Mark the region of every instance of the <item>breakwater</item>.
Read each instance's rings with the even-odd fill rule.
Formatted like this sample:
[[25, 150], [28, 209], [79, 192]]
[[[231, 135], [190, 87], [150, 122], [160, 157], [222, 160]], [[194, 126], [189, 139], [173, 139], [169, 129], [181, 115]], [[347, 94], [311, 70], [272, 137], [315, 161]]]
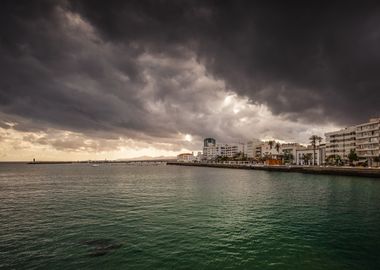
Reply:
[[309, 174], [341, 175], [342, 176], [355, 176], [376, 178], [380, 178], [380, 168], [369, 168], [347, 167], [340, 167], [318, 166], [275, 166], [257, 165], [239, 164], [199, 163], [172, 162], [167, 162], [167, 165], [190, 166], [205, 167], [222, 168], [239, 169], [256, 170], [260, 170], [280, 172], [293, 172]]

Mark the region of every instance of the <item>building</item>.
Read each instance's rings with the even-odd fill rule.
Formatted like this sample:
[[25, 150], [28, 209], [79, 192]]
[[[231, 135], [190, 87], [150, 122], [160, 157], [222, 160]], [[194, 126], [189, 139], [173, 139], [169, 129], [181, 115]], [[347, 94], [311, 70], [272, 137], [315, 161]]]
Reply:
[[325, 165], [326, 163], [326, 145], [325, 143], [323, 144], [319, 144], [318, 149], [319, 149], [319, 153], [320, 157], [319, 155], [320, 163], [321, 165]]
[[374, 118], [369, 120], [369, 122], [355, 126], [356, 134], [356, 152], [358, 156], [361, 161], [367, 161], [369, 166], [372, 166], [374, 162], [374, 159], [380, 155], [379, 149], [380, 129], [380, 118]]
[[277, 159], [282, 155], [281, 146], [280, 144], [274, 141], [266, 141], [268, 142], [263, 142], [260, 147], [261, 147], [261, 157], [270, 157], [276, 159]]
[[204, 141], [203, 154], [203, 158], [206, 160], [211, 160], [215, 159], [219, 157], [224, 157], [233, 158], [238, 156], [242, 156], [241, 157], [246, 155], [246, 147], [244, 143], [237, 143], [221, 144], [217, 144], [215, 140], [215, 139], [210, 138], [206, 138]]
[[296, 164], [301, 166], [306, 165], [314, 165], [313, 162], [313, 156], [315, 160], [315, 165], [319, 166], [319, 165], [323, 165], [324, 161], [322, 157], [324, 150], [324, 146], [321, 147], [321, 150], [318, 145], [315, 151], [315, 157], [314, 154], [314, 150], [312, 146], [309, 146], [305, 148], [300, 148], [296, 150]]
[[194, 153], [182, 153], [177, 156], [177, 161], [180, 162], [193, 162], [197, 159], [196, 158], [193, 154]]
[[255, 158], [261, 158], [262, 156], [262, 148], [261, 144], [255, 147]]
[[339, 131], [331, 132], [325, 134], [326, 140], [326, 151], [325, 156], [328, 157], [334, 155], [338, 155], [344, 163], [348, 163], [348, 156], [351, 150], [355, 151], [356, 147], [356, 132], [357, 128], [353, 126], [354, 127], [348, 127]]
[[246, 155], [246, 151], [245, 149], [246, 147], [244, 143], [234, 143], [230, 144], [226, 144], [224, 145], [225, 149], [225, 155], [221, 155], [222, 157], [225, 156], [229, 158], [239, 157], [237, 156], [243, 157]]
[[213, 159], [219, 155], [219, 150], [216, 144], [216, 140], [213, 138], [205, 138], [204, 141], [203, 154], [203, 158], [207, 160]]
[[281, 144], [281, 146], [280, 150], [282, 155], [283, 155], [284, 163], [287, 164], [296, 164], [296, 160], [297, 150], [305, 149], [306, 148], [298, 143], [283, 143], [285, 144]]
[[260, 140], [256, 139], [252, 139], [246, 143], [246, 148], [245, 150], [247, 158], [251, 158], [249, 159], [255, 158], [257, 157], [257, 153], [256, 151], [257, 147], [258, 147], [263, 143]]
[[216, 144], [216, 140], [213, 138], [205, 138], [204, 141], [204, 147], [215, 146]]
[[219, 147], [216, 145], [212, 146], [213, 145], [209, 146], [205, 146], [203, 149], [203, 158], [207, 160], [210, 160], [215, 158], [219, 155], [220, 151]]
[[197, 162], [201, 162], [203, 160], [203, 156], [202, 152], [198, 152], [196, 158], [195, 158]]

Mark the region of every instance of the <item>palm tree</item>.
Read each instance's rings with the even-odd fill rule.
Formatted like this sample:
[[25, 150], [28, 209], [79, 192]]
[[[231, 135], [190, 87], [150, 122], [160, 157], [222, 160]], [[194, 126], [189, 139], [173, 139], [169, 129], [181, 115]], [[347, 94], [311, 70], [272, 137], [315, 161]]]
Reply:
[[270, 149], [272, 149], [274, 144], [274, 141], [270, 140], [268, 143], [270, 147]]
[[312, 154], [308, 153], [307, 154], [303, 154], [302, 157], [304, 165], [309, 165], [309, 162], [312, 158]]
[[278, 143], [276, 143], [275, 148], [279, 154], [280, 144]]
[[315, 159], [316, 153], [317, 141], [320, 144], [322, 140], [322, 138], [321, 137], [316, 135], [312, 135], [309, 139], [311, 144], [313, 148], [313, 166], [317, 165], [315, 163]]

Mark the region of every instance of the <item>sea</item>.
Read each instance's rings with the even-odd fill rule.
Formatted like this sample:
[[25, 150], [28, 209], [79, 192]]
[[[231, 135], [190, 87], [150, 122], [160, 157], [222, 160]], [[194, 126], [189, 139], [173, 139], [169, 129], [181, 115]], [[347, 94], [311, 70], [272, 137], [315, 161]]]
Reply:
[[380, 269], [380, 179], [371, 179], [356, 177], [334, 176], [232, 169], [154, 165], [102, 164], [96, 168], [86, 164], [52, 164], [48, 165], [16, 164], [0, 164], [0, 269], [261, 269]]

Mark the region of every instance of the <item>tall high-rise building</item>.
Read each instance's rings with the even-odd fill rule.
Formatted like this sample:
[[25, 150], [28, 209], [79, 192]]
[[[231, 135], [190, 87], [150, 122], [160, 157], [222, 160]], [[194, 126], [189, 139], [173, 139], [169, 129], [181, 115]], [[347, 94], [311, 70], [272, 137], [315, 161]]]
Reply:
[[215, 146], [216, 144], [216, 140], [213, 138], [205, 138], [204, 141], [204, 147]]

